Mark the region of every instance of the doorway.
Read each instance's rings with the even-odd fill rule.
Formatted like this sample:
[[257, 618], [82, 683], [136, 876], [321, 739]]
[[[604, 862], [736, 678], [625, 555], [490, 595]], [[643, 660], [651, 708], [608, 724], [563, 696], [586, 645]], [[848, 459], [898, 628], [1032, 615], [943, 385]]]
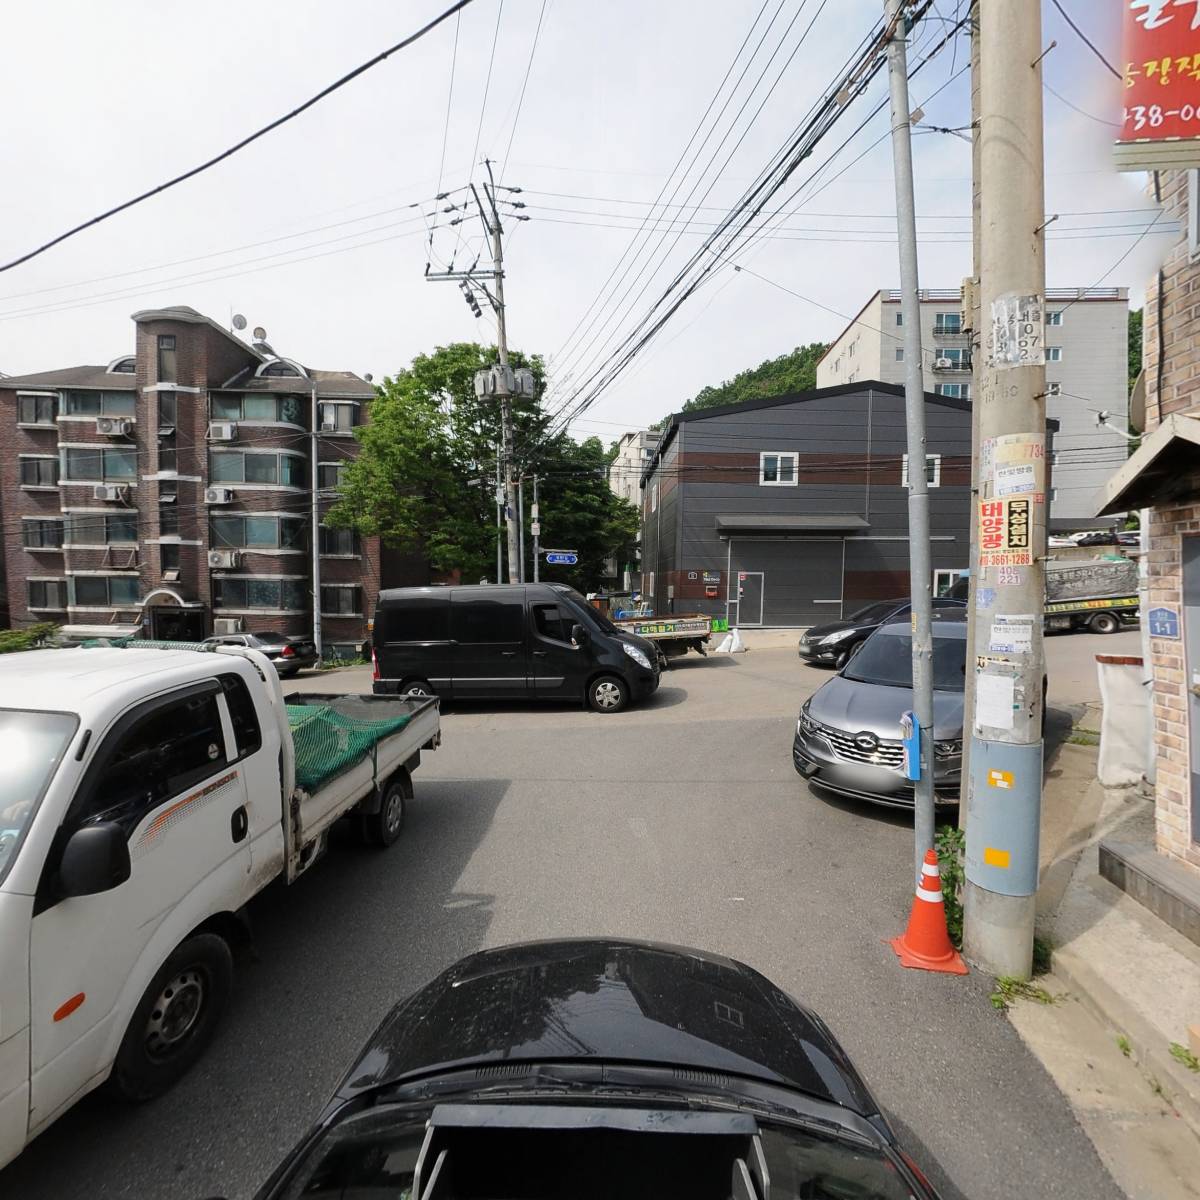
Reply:
[[731, 580], [731, 586], [736, 586], [737, 624], [741, 626], [761, 626], [763, 622], [763, 611], [765, 588], [765, 572], [738, 571], [736, 581]]

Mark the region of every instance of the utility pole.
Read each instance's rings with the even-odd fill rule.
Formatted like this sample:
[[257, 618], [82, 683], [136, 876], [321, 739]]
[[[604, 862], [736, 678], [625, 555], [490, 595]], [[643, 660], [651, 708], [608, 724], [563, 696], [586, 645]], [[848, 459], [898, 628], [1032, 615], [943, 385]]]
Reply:
[[1044, 294], [1045, 290], [1041, 0], [1010, 0], [980, 5], [981, 310], [984, 327], [979, 409], [979, 484], [974, 643], [968, 661], [976, 686], [970, 765], [964, 896], [964, 952], [969, 960], [993, 975], [1027, 979], [1031, 973], [1038, 863], [1042, 768], [1044, 562], [1046, 530]]
[[310, 436], [310, 464], [311, 476], [310, 483], [311, 505], [311, 567], [313, 602], [312, 628], [315, 650], [318, 660], [323, 657], [321, 607], [320, 528], [319, 470], [318, 461], [319, 405], [315, 383], [311, 389]]
[[908, 476], [908, 510], [912, 612], [912, 654], [913, 710], [920, 733], [920, 777], [915, 782], [915, 876], [919, 882], [926, 851], [934, 845], [932, 622], [932, 576], [926, 455], [926, 432], [919, 283], [904, 10], [907, 0], [884, 0], [888, 19], [888, 65], [901, 284], [901, 309], [904, 328], [905, 388]]
[[[967, 627], [967, 646], [974, 647], [978, 548], [978, 523], [974, 516], [979, 496], [978, 448], [980, 444], [979, 429], [979, 399], [982, 389], [982, 364], [984, 360], [980, 300], [981, 253], [980, 104], [980, 43], [979, 0], [971, 0], [969, 28], [970, 49], [972, 167], [972, 271], [969, 288], [964, 287], [963, 305], [968, 314], [969, 345], [972, 365], [971, 401], [971, 480], [970, 499], [972, 518], [970, 522]], [[964, 693], [963, 751], [959, 790], [960, 800], [966, 797], [970, 775], [971, 730], [975, 709], [975, 672], [969, 669], [966, 674]], [[966, 828], [969, 805], [960, 803], [958, 810], [959, 828]]]
[[533, 474], [533, 498], [531, 531], [533, 539], [533, 583], [539, 582], [540, 564], [540, 512], [538, 500], [538, 475]]
[[519, 577], [517, 582], [525, 583], [525, 561], [524, 514], [523, 489], [524, 475], [518, 477], [517, 489], [518, 497], [518, 530], [519, 552]]
[[503, 489], [501, 471], [501, 454], [499, 445], [497, 445], [495, 484], [496, 516], [496, 583], [503, 583], [502, 545], [503, 541], [502, 529]]

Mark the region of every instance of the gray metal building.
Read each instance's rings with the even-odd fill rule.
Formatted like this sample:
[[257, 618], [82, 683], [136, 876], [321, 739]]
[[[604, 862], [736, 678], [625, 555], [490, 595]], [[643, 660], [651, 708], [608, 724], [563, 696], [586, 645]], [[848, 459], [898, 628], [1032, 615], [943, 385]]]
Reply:
[[[838, 618], [873, 600], [906, 595], [909, 591], [906, 445], [903, 388], [873, 380], [672, 416], [642, 477], [644, 595], [652, 597], [656, 613], [697, 611], [725, 617], [742, 626], [806, 626]], [[969, 561], [971, 417], [967, 400], [926, 392], [927, 442], [935, 593], [948, 590]]]

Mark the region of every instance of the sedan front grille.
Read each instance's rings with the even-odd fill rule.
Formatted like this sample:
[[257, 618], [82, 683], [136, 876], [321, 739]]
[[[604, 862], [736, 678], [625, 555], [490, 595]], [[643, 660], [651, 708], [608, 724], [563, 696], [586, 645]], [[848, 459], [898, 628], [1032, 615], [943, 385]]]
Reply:
[[898, 770], [903, 767], [904, 754], [901, 742], [881, 741], [872, 749], [867, 749], [856, 744], [854, 735], [820, 725], [817, 732], [828, 741], [837, 757], [847, 761], [872, 765]]

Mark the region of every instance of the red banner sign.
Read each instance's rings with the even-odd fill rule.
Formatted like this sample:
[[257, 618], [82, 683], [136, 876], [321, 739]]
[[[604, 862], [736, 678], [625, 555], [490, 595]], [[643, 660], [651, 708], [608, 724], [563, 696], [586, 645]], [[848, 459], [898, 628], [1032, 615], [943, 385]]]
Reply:
[[[1128, 168], [1136, 166], [1129, 143], [1158, 144], [1167, 141], [1200, 138], [1200, 0], [1123, 0], [1124, 113], [1118, 153], [1121, 165]], [[1168, 164], [1153, 158], [1144, 160], [1152, 166]], [[1200, 152], [1195, 163], [1200, 166]]]

